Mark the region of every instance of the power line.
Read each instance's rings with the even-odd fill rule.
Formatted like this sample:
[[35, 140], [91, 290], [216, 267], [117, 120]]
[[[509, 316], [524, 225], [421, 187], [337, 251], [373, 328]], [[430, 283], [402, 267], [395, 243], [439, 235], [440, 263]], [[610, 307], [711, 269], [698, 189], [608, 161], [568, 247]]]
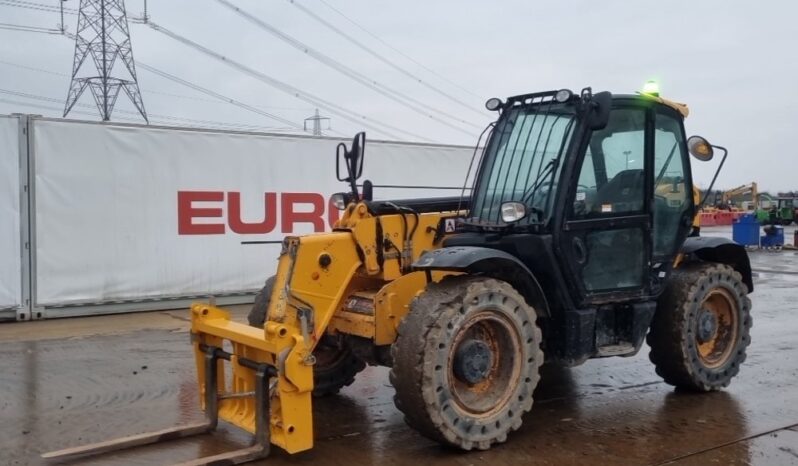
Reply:
[[[248, 104], [232, 102], [233, 99], [206, 89], [160, 70], [148, 66], [140, 62], [137, 62], [138, 67], [152, 72], [177, 83], [216, 98], [210, 99], [198, 97], [171, 93], [144, 88], [141, 91], [145, 93], [161, 95], [178, 98], [206, 102], [217, 103], [222, 102], [239, 106]], [[66, 74], [6, 61], [0, 59], [0, 64], [61, 77], [70, 77]], [[279, 107], [269, 107], [270, 109], [309, 112], [309, 108]], [[272, 115], [263, 110], [262, 116], [272, 117]], [[253, 107], [252, 111], [258, 110], [261, 111]], [[296, 123], [297, 128], [301, 127]]]
[[[146, 24], [156, 31], [197, 50], [208, 56], [224, 63], [231, 67], [249, 75], [277, 89], [294, 97], [326, 110], [360, 126], [371, 129], [390, 138], [400, 140], [404, 138], [377, 126], [381, 126], [415, 139], [430, 142], [436, 142], [428, 138], [379, 121], [353, 111], [327, 100], [305, 92], [297, 88], [228, 58], [220, 53], [211, 50], [189, 39], [179, 35], [150, 21]], [[55, 30], [51, 31], [39, 30], [31, 30], [26, 32], [48, 33], [62, 35], [74, 39], [76, 35]], [[336, 130], [331, 130], [339, 134]]]
[[[2, 98], [0, 96], [0, 103], [4, 103], [8, 104], [40, 109], [49, 110], [59, 115], [61, 114], [63, 108], [52, 106]], [[165, 126], [169, 126], [185, 128], [196, 128], [196, 125], [181, 124], [172, 122], [163, 121], [156, 119], [152, 119], [151, 123]], [[251, 129], [232, 128], [205, 126], [204, 129], [233, 130], [252, 132]], [[140, 123], [140, 119], [131, 117], [117, 116], [116, 120]], [[285, 130], [277, 128], [256, 128], [261, 132], [280, 132]], [[70, 113], [91, 116], [95, 116], [94, 112], [78, 110], [74, 110]]]
[[[297, 123], [283, 118], [247, 104], [192, 83], [153, 67], [139, 61], [138, 67], [184, 86], [215, 98], [213, 99], [205, 99], [194, 97], [144, 89], [142, 91], [146, 93], [152, 93], [180, 98], [204, 101], [217, 103], [221, 101], [281, 122], [302, 131], [303, 127]], [[11, 66], [32, 71], [64, 77], [68, 77], [70, 75], [0, 60], [0, 64]], [[297, 108], [292, 110], [306, 111], [308, 109], [299, 109]]]
[[[379, 60], [385, 63], [419, 83], [481, 116], [485, 116], [466, 103], [425, 81], [357, 40], [294, 0], [287, 0], [306, 14], [335, 32]], [[24, 8], [55, 13], [61, 13], [59, 7], [46, 4], [19, 0], [0, 0], [0, 5]], [[418, 65], [455, 86], [460, 87], [434, 72], [388, 44], [356, 23], [341, 12], [322, 0], [323, 3], [348, 21], [354, 24], [359, 28], [396, 52], [401, 54]], [[444, 112], [438, 112], [456, 120], [474, 127], [479, 126]], [[78, 15], [77, 9], [62, 6], [64, 14]], [[147, 22], [145, 17], [141, 19], [131, 17], [130, 22]], [[40, 32], [55, 33], [54, 29], [45, 29]], [[425, 105], [417, 100], [410, 99], [421, 105]], [[461, 88], [470, 94], [475, 94]], [[228, 4], [232, 8], [238, 8]], [[23, 30], [16, 28], [12, 30]], [[39, 32], [33, 30], [29, 32]], [[148, 91], [152, 93], [158, 92]]]
[[431, 114], [427, 111], [430, 110], [461, 123], [478, 128], [479, 126], [443, 111], [434, 108], [405, 94], [390, 88], [368, 77], [336, 60], [331, 57], [288, 35], [273, 26], [225, 0], [216, 0], [221, 4], [232, 10], [255, 25], [286, 43], [355, 81], [408, 108], [443, 125], [460, 132], [471, 135], [471, 131], [465, 130]]
[[52, 34], [61, 34], [61, 31], [56, 29], [52, 29], [41, 27], [15, 24], [7, 23], [0, 23], [0, 29], [25, 32], [43, 33]]
[[398, 139], [402, 138], [376, 126], [381, 126], [413, 138], [430, 141], [430, 139], [388, 124], [372, 119], [314, 95], [310, 94], [259, 71], [248, 67], [219, 53], [209, 49], [185, 37], [175, 33], [150, 21], [148, 25], [155, 30], [202, 53], [251, 76], [279, 90], [327, 111], [338, 115], [356, 124], [370, 128], [392, 138]]
[[370, 55], [424, 86], [450, 100], [483, 117], [484, 115], [469, 104], [427, 82], [398, 64], [387, 58], [382, 54], [369, 47], [326, 20], [301, 4], [296, 0], [286, 0], [304, 13], [325, 26]]
[[2, 64], [32, 71], [49, 74], [62, 77], [70, 77], [67, 74], [39, 68], [32, 67], [11, 62], [0, 60], [0, 64]]
[[[144, 88], [143, 87], [142, 92], [146, 94], [152, 94], [171, 97], [202, 102], [218, 103], [219, 101], [215, 99], [211, 99], [193, 96], [185, 95], [153, 90]], [[139, 63], [137, 63], [138, 67], [142, 68]]]
[[[184, 122], [196, 125], [201, 123], [205, 127], [214, 127], [222, 129], [234, 129], [250, 131], [258, 130], [279, 131], [293, 130], [293, 128], [267, 127], [235, 123], [230, 123], [211, 120], [196, 119], [158, 114], [152, 114], [152, 116], [163, 121], [173, 121]], [[5, 89], [0, 89], [0, 93], [34, 100], [62, 104], [63, 100], [56, 98]], [[134, 116], [139, 114], [135, 111], [121, 110], [117, 110], [117, 112]], [[75, 105], [82, 108], [94, 108], [89, 104], [79, 104]], [[16, 101], [17, 104], [36, 106], [29, 103]], [[87, 112], [79, 112], [85, 114], [94, 115], [93, 113]], [[46, 107], [50, 109], [58, 109], [55, 107]]]
[[301, 130], [303, 127], [297, 123], [291, 121], [264, 111], [260, 109], [210, 90], [158, 69], [138, 61], [139, 67], [159, 76], [213, 97], [222, 101], [275, 120], [296, 128]]
[[[46, 4], [39, 3], [20, 0], [0, 0], [0, 4], [8, 6], [55, 13], [60, 13], [60, 7]], [[64, 14], [77, 15], [78, 11], [72, 8], [64, 7]]]
[[[9, 104], [14, 105], [18, 105], [27, 107], [45, 109], [53, 111], [59, 114], [62, 110], [61, 108], [28, 102], [24, 102], [0, 97], [0, 102]], [[78, 110], [75, 110], [74, 113], [94, 116], [94, 113], [86, 112]]]
[[418, 66], [442, 80], [477, 98], [481, 98], [482, 97], [455, 83], [414, 59], [408, 55], [388, 43], [375, 34], [366, 29], [355, 21], [347, 16], [342, 12], [334, 7], [324, 0], [318, 0], [323, 4], [353, 25], [379, 42], [388, 48], [401, 55]]

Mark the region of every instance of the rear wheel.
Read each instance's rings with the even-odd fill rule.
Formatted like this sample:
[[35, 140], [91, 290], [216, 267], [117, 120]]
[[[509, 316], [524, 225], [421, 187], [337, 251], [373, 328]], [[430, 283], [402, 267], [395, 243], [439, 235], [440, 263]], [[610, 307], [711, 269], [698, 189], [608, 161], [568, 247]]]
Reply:
[[727, 265], [712, 263], [701, 263], [687, 266], [682, 270], [675, 271], [670, 283], [658, 302], [658, 308], [646, 340], [651, 348], [650, 359], [655, 364], [657, 373], [668, 383], [675, 386], [700, 391], [717, 390], [728, 385], [746, 358], [746, 348], [750, 342], [750, 328], [752, 324], [750, 313], [751, 303], [740, 274]]
[[[313, 353], [316, 359], [314, 366], [314, 383], [313, 396], [323, 396], [337, 393], [340, 389], [353, 383], [356, 375], [365, 368], [365, 363], [356, 357], [349, 348], [345, 346], [341, 340], [325, 335], [318, 344]], [[257, 295], [248, 316], [249, 325], [254, 327], [263, 328], [275, 280], [274, 276], [267, 279], [263, 287]]]
[[409, 425], [430, 439], [467, 450], [474, 448], [487, 449], [493, 444], [505, 441], [508, 433], [519, 428], [522, 422], [521, 416], [532, 408], [534, 391], [539, 379], [539, 369], [543, 362], [543, 354], [540, 348], [542, 338], [534, 310], [515, 289], [505, 282], [487, 278], [458, 276], [430, 284], [424, 292], [412, 302], [410, 311], [399, 327], [397, 339], [392, 348], [393, 364], [389, 377], [396, 391], [395, 403]]

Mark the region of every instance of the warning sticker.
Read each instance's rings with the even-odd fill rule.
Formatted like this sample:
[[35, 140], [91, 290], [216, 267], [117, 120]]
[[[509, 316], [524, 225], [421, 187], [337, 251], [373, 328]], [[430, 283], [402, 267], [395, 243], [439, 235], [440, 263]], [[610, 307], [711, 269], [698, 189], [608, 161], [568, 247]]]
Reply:
[[601, 208], [601, 212], [604, 213], [611, 213], [612, 211], [612, 204], [602, 204]]
[[454, 218], [449, 218], [445, 219], [444, 229], [445, 233], [454, 233], [456, 229], [456, 223]]

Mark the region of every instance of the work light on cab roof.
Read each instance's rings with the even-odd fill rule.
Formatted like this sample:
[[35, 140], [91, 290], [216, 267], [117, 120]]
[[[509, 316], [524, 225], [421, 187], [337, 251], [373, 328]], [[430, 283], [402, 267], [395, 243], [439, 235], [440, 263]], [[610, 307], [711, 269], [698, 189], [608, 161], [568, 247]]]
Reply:
[[487, 100], [485, 104], [486, 109], [490, 111], [495, 111], [500, 109], [503, 104], [502, 100], [498, 98], [494, 97]]
[[642, 94], [650, 95], [652, 96], [659, 97], [660, 93], [659, 83], [653, 80], [648, 80], [644, 85], [642, 90]]
[[560, 103], [564, 103], [570, 100], [573, 95], [573, 92], [568, 89], [560, 89], [555, 95], [554, 100]]

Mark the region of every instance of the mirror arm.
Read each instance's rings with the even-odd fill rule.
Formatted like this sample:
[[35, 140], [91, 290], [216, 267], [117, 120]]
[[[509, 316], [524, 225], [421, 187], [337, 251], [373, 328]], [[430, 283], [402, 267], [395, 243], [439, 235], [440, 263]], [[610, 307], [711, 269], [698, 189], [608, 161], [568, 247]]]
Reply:
[[355, 202], [359, 202], [365, 198], [358, 193], [357, 185], [357, 181], [362, 175], [362, 167], [365, 145], [365, 132], [358, 132], [353, 139], [351, 149], [344, 154], [347, 161], [347, 165], [350, 185]]
[[696, 206], [696, 210], [700, 210], [704, 206], [706, 201], [714, 186], [716, 180], [723, 166], [727, 156], [728, 152], [726, 148], [721, 146], [712, 145], [713, 148], [719, 150], [723, 151], [723, 156], [710, 184], [698, 206]]
[[349, 152], [344, 156], [347, 160], [347, 166], [349, 174], [348, 181], [350, 182], [350, 186], [353, 196], [354, 202], [358, 202], [361, 200], [358, 192], [357, 183], [357, 179], [355, 173], [356, 168], [353, 166], [357, 163], [356, 156], [354, 152]]

